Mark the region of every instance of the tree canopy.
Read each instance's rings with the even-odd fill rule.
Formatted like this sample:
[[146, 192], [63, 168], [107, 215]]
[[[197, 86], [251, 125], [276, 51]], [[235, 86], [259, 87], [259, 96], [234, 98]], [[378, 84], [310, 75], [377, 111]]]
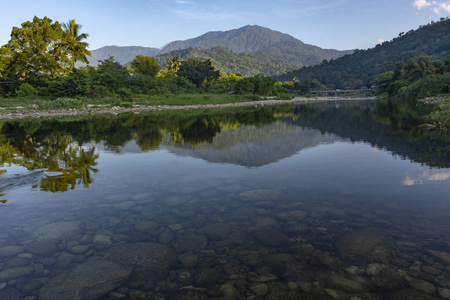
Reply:
[[137, 55], [133, 61], [131, 62], [131, 66], [132, 70], [138, 74], [140, 74], [150, 76], [156, 76], [160, 70], [161, 69], [159, 65], [154, 58], [149, 56]]
[[75, 20], [71, 20], [66, 24], [62, 24], [47, 17], [39, 18], [35, 16], [32, 21], [27, 21], [21, 24], [21, 27], [13, 27], [10, 40], [6, 45], [2, 46], [2, 55], [0, 61], [0, 72], [4, 75], [6, 71], [13, 76], [23, 80], [31, 75], [37, 75], [52, 78], [68, 72], [72, 68], [77, 60], [87, 62], [86, 55], [91, 55], [87, 49], [88, 43], [81, 41], [89, 36], [84, 33], [80, 34], [79, 31], [82, 25], [76, 24]]

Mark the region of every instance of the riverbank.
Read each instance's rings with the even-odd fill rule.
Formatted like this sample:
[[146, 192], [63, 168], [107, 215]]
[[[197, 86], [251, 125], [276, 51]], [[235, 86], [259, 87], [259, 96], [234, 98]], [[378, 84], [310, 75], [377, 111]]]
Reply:
[[0, 119], [13, 119], [30, 117], [31, 118], [69, 116], [82, 115], [112, 114], [129, 113], [137, 113], [147, 111], [181, 110], [213, 108], [241, 107], [248, 106], [262, 107], [266, 105], [296, 104], [301, 103], [305, 103], [317, 101], [324, 101], [343, 100], [343, 99], [332, 97], [327, 97], [307, 98], [297, 97], [290, 100], [274, 100], [274, 99], [232, 103], [210, 104], [182, 105], [143, 105], [137, 104], [130, 107], [114, 106], [103, 105], [89, 106], [80, 108], [76, 108], [49, 110], [45, 110], [34, 107], [24, 110], [20, 106], [15, 110], [4, 112], [0, 111]]

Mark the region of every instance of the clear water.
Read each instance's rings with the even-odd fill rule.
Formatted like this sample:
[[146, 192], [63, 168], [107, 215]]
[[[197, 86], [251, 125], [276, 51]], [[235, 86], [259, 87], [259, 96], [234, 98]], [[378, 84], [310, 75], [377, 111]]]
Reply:
[[5, 121], [1, 126], [2, 159], [5, 172], [2, 176], [3, 203], [0, 208], [0, 299], [46, 299], [43, 291], [58, 277], [121, 244], [146, 243], [162, 245], [177, 257], [152, 278], [140, 278], [134, 269], [130, 278], [93, 297], [107, 299], [348, 299], [446, 299], [450, 288], [450, 160], [448, 153], [449, 139], [418, 128], [418, 113], [382, 102], [368, 101], [340, 101], [289, 107], [247, 108], [213, 111], [170, 112], [40, 121], [32, 120]]

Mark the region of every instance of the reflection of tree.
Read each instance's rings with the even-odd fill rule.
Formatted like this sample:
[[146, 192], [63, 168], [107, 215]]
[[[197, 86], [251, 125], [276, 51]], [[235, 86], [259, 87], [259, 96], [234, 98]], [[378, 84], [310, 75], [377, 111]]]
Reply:
[[58, 162], [59, 168], [53, 169], [49, 169], [49, 171], [57, 172], [61, 172], [61, 175], [53, 176], [48, 176], [42, 179], [40, 185], [41, 190], [53, 192], [63, 191], [67, 191], [69, 187], [73, 190], [77, 184], [88, 188], [89, 184], [94, 181], [90, 172], [97, 173], [99, 169], [93, 168], [97, 165], [96, 161], [100, 154], [95, 154], [95, 149], [93, 146], [90, 150], [85, 150], [80, 147], [69, 147], [69, 150], [63, 152]]
[[139, 146], [140, 146], [141, 150], [146, 151], [152, 150], [158, 148], [163, 139], [163, 136], [159, 129], [153, 129], [153, 128], [150, 130], [145, 130], [140, 132], [136, 135], [136, 139]]
[[40, 138], [36, 132], [36, 137], [24, 133], [22, 136], [15, 136], [10, 139], [0, 134], [0, 152], [1, 156], [0, 163], [3, 165], [13, 163], [24, 167], [31, 171], [41, 169], [46, 169], [50, 172], [56, 172], [61, 173], [57, 176], [43, 176], [40, 180], [40, 184], [41, 190], [54, 192], [61, 191], [67, 191], [69, 187], [73, 190], [77, 184], [87, 187], [93, 182], [92, 173], [99, 172], [95, 168], [99, 154], [95, 154], [95, 148], [93, 147], [87, 150], [83, 149], [81, 145], [76, 145], [72, 136], [60, 134], [53, 134], [47, 137]]

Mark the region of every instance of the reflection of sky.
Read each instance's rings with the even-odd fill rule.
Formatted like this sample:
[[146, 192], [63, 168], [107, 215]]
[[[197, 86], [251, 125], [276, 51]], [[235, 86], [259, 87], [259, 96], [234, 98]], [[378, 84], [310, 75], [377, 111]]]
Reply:
[[438, 181], [445, 181], [449, 179], [450, 179], [450, 173], [448, 172], [432, 171], [424, 171], [424, 172], [415, 177], [411, 176], [407, 174], [402, 180], [402, 184], [406, 186], [409, 186], [421, 184], [425, 184]]

